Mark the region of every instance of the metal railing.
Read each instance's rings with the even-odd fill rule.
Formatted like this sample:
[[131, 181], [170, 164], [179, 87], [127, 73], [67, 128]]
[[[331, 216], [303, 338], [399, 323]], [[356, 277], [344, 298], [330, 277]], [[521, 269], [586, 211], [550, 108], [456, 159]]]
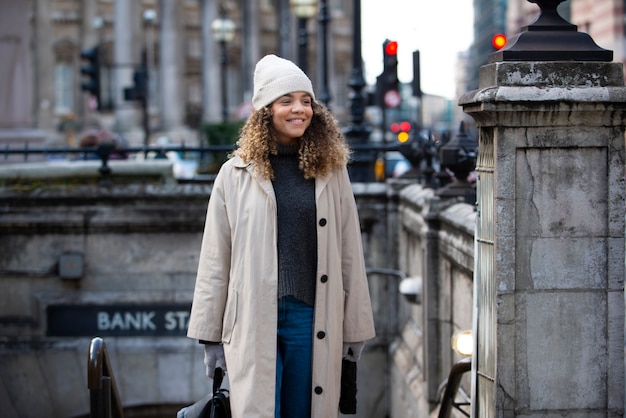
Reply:
[[[184, 143], [180, 145], [128, 147], [119, 145], [112, 142], [104, 142], [96, 146], [45, 148], [30, 148], [28, 141], [21, 147], [12, 147], [6, 146], [0, 150], [0, 164], [4, 162], [28, 162], [31, 155], [38, 155], [46, 157], [71, 157], [73, 161], [88, 160], [101, 160], [101, 165], [98, 170], [103, 179], [107, 177], [112, 173], [109, 161], [115, 159], [129, 159], [133, 155], [138, 156], [142, 154], [145, 159], [150, 155], [157, 156], [157, 158], [166, 158], [167, 153], [171, 151], [179, 153], [183, 159], [190, 153], [193, 159], [203, 160], [205, 156], [233, 152], [235, 145], [186, 146]], [[363, 154], [396, 151], [400, 150], [396, 144], [355, 144], [350, 147], [357, 155], [357, 160], [363, 157]], [[22, 156], [22, 159], [8, 161], [10, 156]]]
[[7, 160], [10, 155], [23, 155], [23, 162], [27, 162], [29, 155], [41, 155], [45, 156], [58, 155], [75, 155], [77, 160], [84, 159], [93, 159], [92, 157], [102, 160], [104, 166], [112, 156], [121, 155], [142, 154], [146, 156], [151, 153], [162, 156], [165, 156], [167, 152], [172, 151], [179, 152], [184, 156], [188, 153], [199, 153], [200, 157], [206, 154], [222, 153], [234, 150], [235, 145], [223, 145], [199, 146], [189, 147], [184, 144], [168, 146], [144, 146], [136, 147], [116, 146], [116, 144], [107, 142], [94, 146], [76, 147], [30, 148], [28, 143], [26, 142], [23, 147], [15, 147], [11, 148], [7, 145], [4, 149], [0, 149], [0, 163]]
[[124, 414], [120, 397], [118, 392], [110, 363], [108, 354], [104, 340], [100, 337], [96, 337], [91, 340], [89, 349], [88, 368], [88, 387], [90, 395], [90, 418], [124, 418]]
[[[439, 391], [445, 390], [441, 403], [438, 418], [449, 418], [453, 410], [456, 409], [465, 416], [470, 417], [470, 413], [461, 408], [461, 406], [471, 406], [471, 401], [465, 392], [460, 387], [461, 380], [464, 374], [471, 370], [471, 358], [468, 357], [461, 360], [454, 364], [449, 373], [448, 379], [441, 384]], [[459, 392], [465, 400], [462, 402], [457, 402], [456, 399]]]
[[[110, 142], [105, 142], [95, 146], [83, 147], [45, 148], [30, 148], [27, 142], [23, 147], [17, 147], [0, 149], [0, 163], [8, 162], [9, 156], [22, 156], [21, 162], [27, 162], [30, 155], [39, 155], [45, 157], [57, 156], [61, 158], [70, 156], [72, 161], [93, 160], [101, 161], [98, 171], [101, 179], [100, 184], [109, 185], [109, 178], [113, 171], [109, 164], [109, 160], [129, 160], [133, 154], [136, 158], [142, 155], [145, 160], [150, 154], [155, 158], [167, 159], [167, 152], [173, 151], [180, 154], [183, 159], [189, 154], [199, 161], [203, 160], [205, 156], [226, 153], [233, 151], [235, 145], [221, 145], [188, 147], [184, 144], [172, 146], [151, 146], [129, 147], [120, 146]], [[20, 162], [15, 159], [9, 162]]]

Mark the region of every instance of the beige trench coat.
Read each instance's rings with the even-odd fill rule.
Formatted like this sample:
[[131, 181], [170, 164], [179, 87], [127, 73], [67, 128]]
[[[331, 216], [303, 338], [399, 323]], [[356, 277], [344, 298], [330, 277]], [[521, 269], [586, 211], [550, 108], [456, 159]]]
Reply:
[[[271, 181], [253, 177], [253, 166], [244, 164], [238, 156], [224, 163], [216, 178], [209, 202], [187, 337], [210, 341], [223, 341], [231, 394], [232, 417], [237, 418], [274, 417], [277, 319], [277, 222], [276, 201]], [[342, 350], [343, 342], [357, 342], [372, 339], [375, 335], [371, 304], [363, 256], [360, 227], [357, 210], [347, 171], [343, 168], [315, 181], [315, 191], [317, 210], [318, 258], [313, 345], [312, 418], [330, 418], [338, 416]]]

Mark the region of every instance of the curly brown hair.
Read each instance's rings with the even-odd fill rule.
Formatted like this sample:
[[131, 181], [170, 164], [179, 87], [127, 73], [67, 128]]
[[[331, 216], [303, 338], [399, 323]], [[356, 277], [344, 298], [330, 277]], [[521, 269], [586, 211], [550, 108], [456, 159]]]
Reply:
[[[347, 164], [350, 154], [349, 148], [336, 120], [329, 110], [323, 105], [312, 101], [313, 116], [310, 125], [300, 139], [299, 158], [299, 165], [306, 179], [321, 177], [333, 170], [343, 167]], [[271, 104], [253, 112], [242, 128], [237, 143], [238, 148], [233, 152], [232, 156], [239, 156], [245, 163], [254, 162], [255, 166], [255, 174], [266, 179], [274, 179], [274, 172], [269, 160], [269, 154], [276, 155], [278, 151], [275, 131], [272, 123]]]

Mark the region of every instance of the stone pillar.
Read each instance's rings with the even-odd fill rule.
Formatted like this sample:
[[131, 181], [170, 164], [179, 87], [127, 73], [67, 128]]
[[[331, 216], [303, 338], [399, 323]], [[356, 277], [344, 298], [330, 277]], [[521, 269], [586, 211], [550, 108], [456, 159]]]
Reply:
[[[143, 139], [138, 129], [140, 116], [137, 103], [124, 100], [124, 89], [132, 87], [134, 83], [133, 78], [134, 67], [139, 64], [139, 54], [135, 50], [137, 30], [140, 25], [139, 17], [133, 0], [116, 0], [114, 4], [114, 68], [113, 72], [114, 82], [113, 90], [115, 105], [115, 130], [124, 133], [133, 145], [139, 145]], [[136, 134], [128, 136], [129, 132], [134, 130]]]
[[[476, 247], [474, 281], [474, 334], [476, 341], [472, 367], [472, 417], [622, 416], [624, 411], [624, 281], [625, 240], [624, 127], [626, 123], [626, 92], [621, 64], [602, 59], [587, 61], [594, 52], [524, 50], [521, 36], [510, 50], [497, 55], [491, 63], [481, 68], [479, 89], [463, 96], [460, 101], [464, 111], [475, 119], [479, 133]], [[579, 48], [582, 43], [558, 41]], [[554, 31], [544, 36], [562, 36]], [[532, 61], [533, 53], [543, 60]]]
[[184, 34], [184, 29], [181, 23], [182, 13], [182, 7], [177, 0], [160, 0], [160, 20], [161, 24], [160, 39], [159, 75], [160, 97], [159, 104], [160, 110], [161, 130], [167, 133], [178, 130], [183, 126], [184, 106], [181, 83], [183, 79], [184, 55], [181, 39]]
[[260, 58], [260, 19], [260, 8], [257, 0], [245, 0], [243, 14], [243, 23], [242, 27], [243, 35], [243, 44], [248, 46], [242, 49], [242, 71], [243, 103], [251, 106], [253, 91], [253, 74], [255, 66]]
[[[34, 44], [35, 60], [34, 70], [35, 74], [35, 81], [34, 108], [37, 128], [47, 131], [52, 131], [54, 128], [54, 82], [51, 69], [54, 69], [54, 61], [53, 50], [50, 46], [50, 37], [52, 32], [51, 23], [51, 6], [50, 2], [42, 0], [33, 0], [36, 25], [33, 26], [35, 40]], [[28, 88], [25, 88], [24, 93], [28, 94]]]
[[212, 22], [218, 18], [218, 14], [217, 3], [212, 0], [202, 0], [201, 6], [202, 18], [202, 71], [203, 107], [203, 123], [213, 123], [221, 121], [220, 96], [220, 89], [214, 87], [219, 85], [220, 76], [219, 53], [219, 46], [213, 38], [211, 27]]

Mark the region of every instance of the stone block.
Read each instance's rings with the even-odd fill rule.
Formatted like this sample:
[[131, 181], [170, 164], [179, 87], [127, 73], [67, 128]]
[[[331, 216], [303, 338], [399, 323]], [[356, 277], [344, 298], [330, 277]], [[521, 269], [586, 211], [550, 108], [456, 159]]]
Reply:
[[576, 62], [576, 65], [564, 65], [560, 62], [548, 61], [517, 62], [502, 61], [489, 64], [480, 68], [480, 88], [491, 86], [540, 87], [559, 87], [563, 88], [601, 86], [623, 86], [623, 69], [621, 64], [602, 62]]
[[2, 315], [15, 318], [20, 318], [22, 322], [34, 322], [37, 318], [31, 291], [32, 291], [32, 281], [25, 278], [0, 278], [0, 288], [3, 290], [0, 293], [0, 306], [2, 306]]
[[608, 293], [608, 324], [607, 341], [608, 358], [607, 399], [608, 408], [616, 411], [623, 410], [624, 384], [625, 375], [623, 366], [624, 362], [624, 304], [624, 294], [623, 290], [616, 290]]
[[[57, 406], [52, 402], [51, 393], [52, 388], [50, 387], [45, 375], [43, 374], [35, 352], [34, 351], [21, 353], [14, 352], [2, 355], [1, 359], [2, 365], [0, 368], [0, 378], [6, 387], [12, 408], [18, 411], [18, 415], [22, 416], [23, 413], [32, 413], [30, 411], [47, 411], [52, 416], [63, 416], [60, 411], [54, 410]], [[75, 394], [65, 394], [72, 397]]]
[[41, 352], [38, 361], [43, 376], [48, 385], [52, 384], [55, 386], [46, 388], [49, 392], [53, 410], [58, 411], [58, 416], [75, 416], [85, 412], [85, 408], [89, 405], [89, 392], [87, 389], [87, 375], [85, 365], [88, 351], [87, 344], [81, 344], [80, 349], [68, 350], [48, 350]]
[[[526, 294], [526, 323], [517, 331], [524, 334], [525, 340], [517, 341], [517, 372], [521, 379], [517, 386], [518, 391], [527, 392], [528, 405], [518, 404], [518, 409], [542, 410], [569, 410], [567, 411], [602, 409], [606, 404], [608, 363], [607, 340], [607, 304], [606, 295], [601, 292], [546, 292]], [[522, 400], [527, 398], [520, 393]]]
[[606, 181], [607, 163], [606, 149], [597, 148], [578, 149], [566, 148], [553, 148], [544, 150], [533, 148], [518, 151], [516, 169], [516, 223], [519, 227], [517, 236], [568, 237], [603, 236], [607, 233], [606, 226], [608, 193]]
[[466, 273], [456, 270], [452, 276], [452, 292], [453, 308], [451, 312], [452, 322], [458, 329], [472, 329], [473, 295], [473, 278], [466, 275]]
[[516, 238], [513, 236], [498, 236], [495, 245], [496, 254], [495, 255], [495, 259], [498, 267], [495, 273], [496, 275], [496, 284], [498, 292], [505, 292], [514, 290], [516, 286], [516, 274], [515, 272], [516, 266], [515, 262], [516, 258], [511, 255], [516, 254]]
[[[600, 289], [605, 287], [607, 283], [607, 246], [605, 238], [552, 238], [524, 239], [525, 245], [520, 245], [521, 248], [528, 247], [528, 253], [517, 252], [521, 262], [528, 261], [528, 288], [535, 289]], [[522, 284], [526, 278], [521, 279], [521, 274], [518, 288], [524, 288]]]
[[608, 252], [609, 256], [607, 270], [608, 281], [607, 285], [609, 290], [623, 291], [624, 287], [625, 273], [625, 265], [624, 260], [626, 259], [625, 252], [625, 243], [623, 238], [608, 238]]
[[[498, 391], [496, 391], [498, 410], [514, 410], [516, 399], [516, 386], [517, 382], [516, 367], [515, 363], [510, 361], [498, 361], [496, 374]], [[513, 321], [502, 323], [499, 316], [497, 350], [498, 358], [505, 359], [510, 359], [515, 358], [516, 341], [515, 336], [515, 324]], [[514, 298], [513, 295], [509, 295], [506, 302], [503, 304], [511, 305]]]

